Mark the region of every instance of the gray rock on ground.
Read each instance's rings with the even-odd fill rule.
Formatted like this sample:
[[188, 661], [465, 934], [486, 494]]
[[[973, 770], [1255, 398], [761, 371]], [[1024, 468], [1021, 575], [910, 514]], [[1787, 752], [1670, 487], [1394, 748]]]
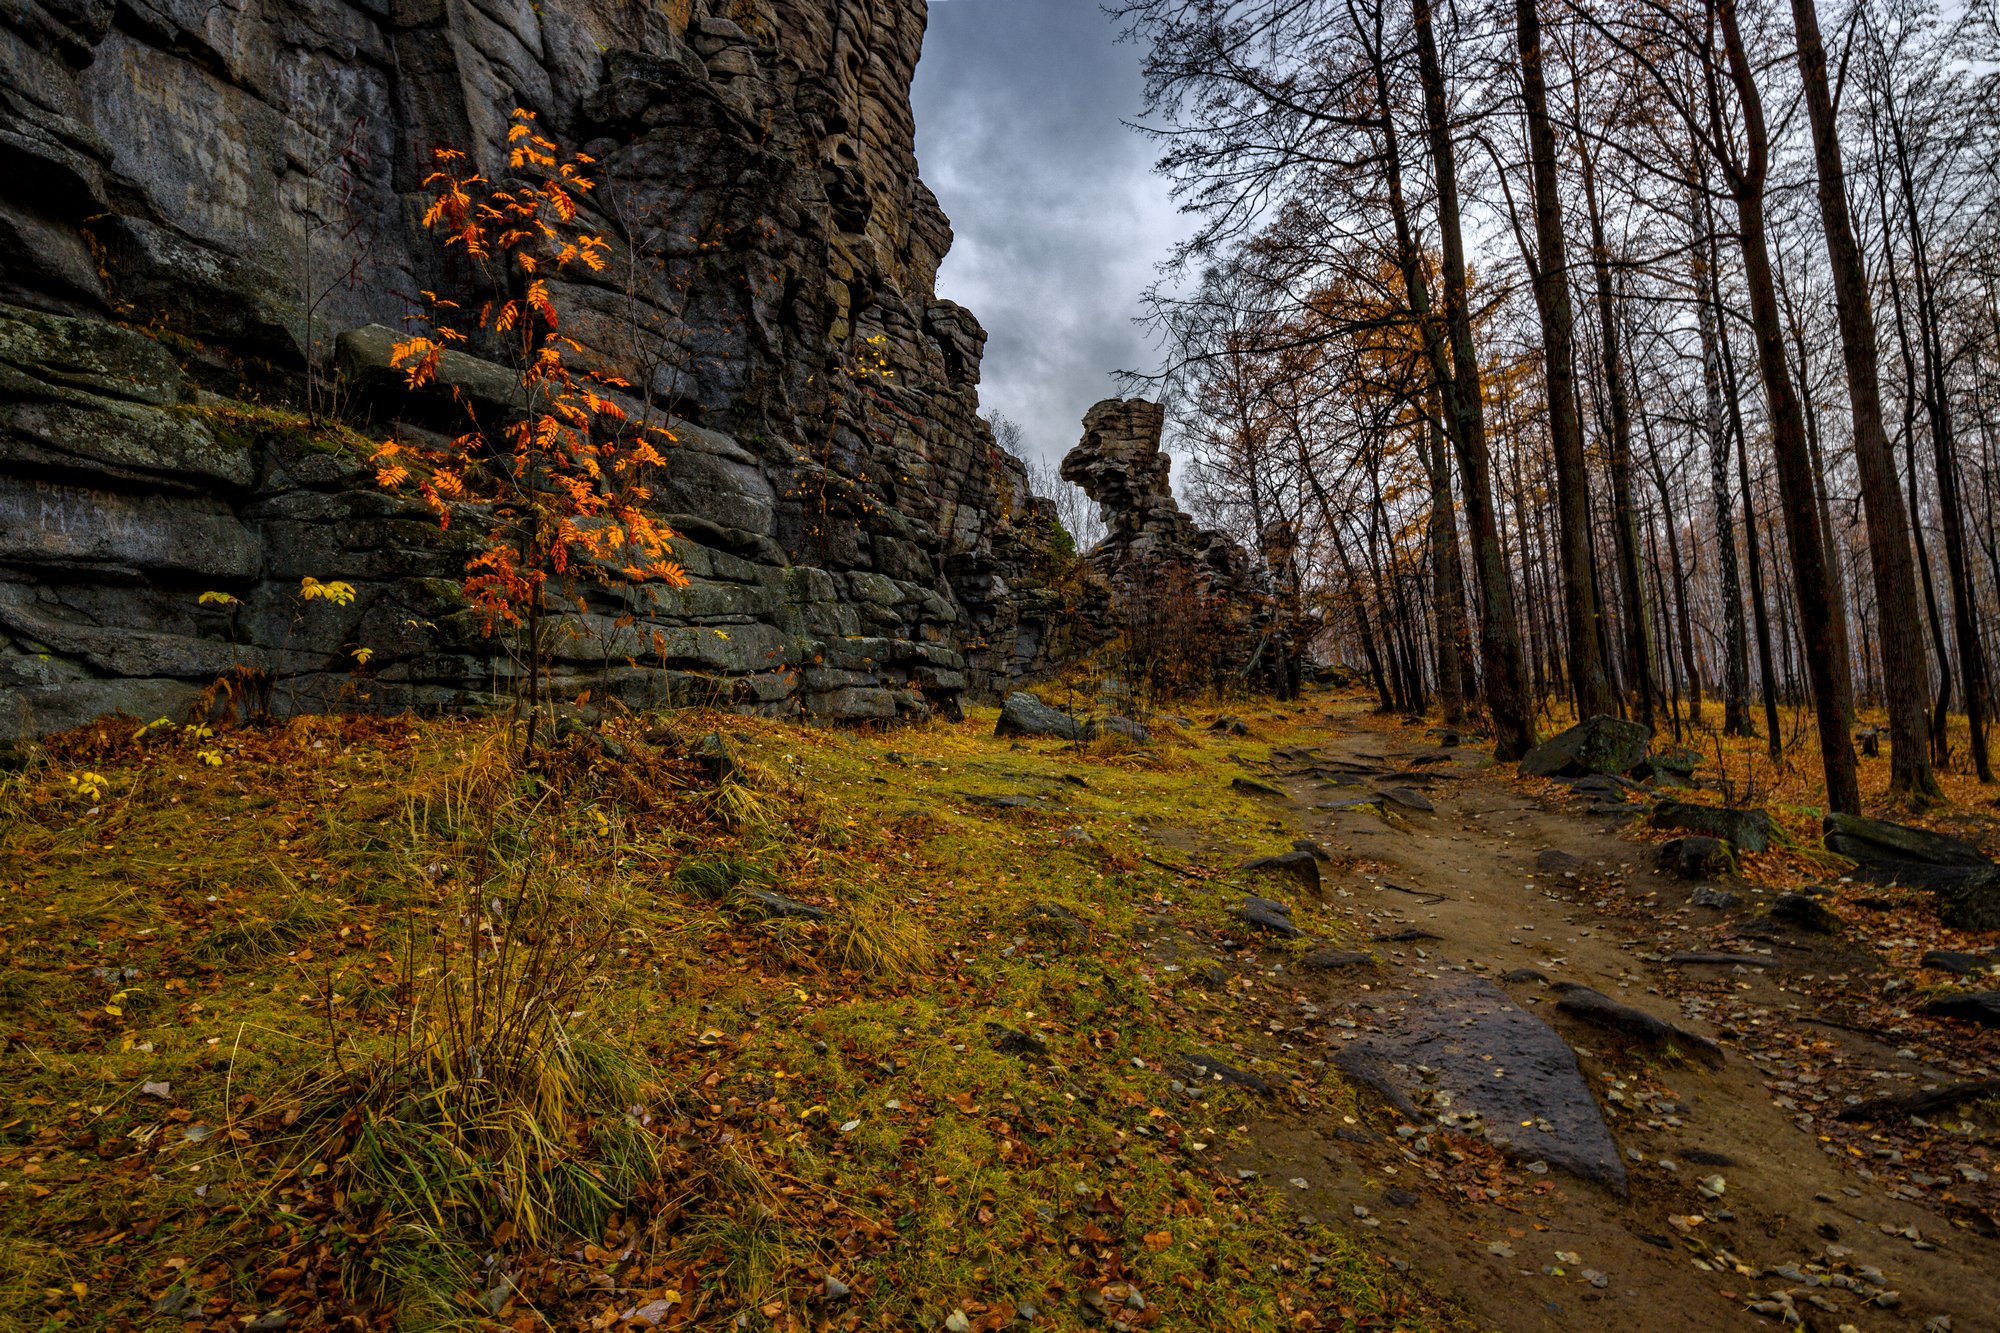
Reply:
[[1375, 961], [1370, 955], [1356, 951], [1333, 948], [1324, 948], [1308, 953], [1301, 958], [1296, 965], [1302, 971], [1331, 971], [1354, 967], [1372, 965]]
[[1001, 737], [1049, 737], [1073, 741], [1088, 740], [1091, 734], [1088, 723], [1050, 706], [1034, 695], [1025, 691], [1016, 691], [1006, 696], [994, 735]]
[[1773, 901], [1770, 911], [1771, 919], [1791, 925], [1808, 933], [1828, 935], [1838, 934], [1843, 927], [1840, 918], [1816, 898], [1806, 893], [1782, 893]]
[[1299, 938], [1303, 932], [1291, 921], [1291, 909], [1284, 904], [1267, 898], [1251, 895], [1235, 910], [1234, 915], [1248, 924], [1285, 938]]
[[1732, 875], [1736, 872], [1735, 858], [1728, 844], [1720, 839], [1704, 835], [1692, 835], [1671, 840], [1661, 845], [1655, 862], [1661, 871], [1685, 879], [1712, 879]]
[[741, 900], [759, 909], [766, 915], [773, 918], [818, 921], [828, 920], [831, 914], [825, 909], [798, 901], [769, 889], [758, 887], [739, 887], [737, 893]]
[[1412, 810], [1429, 813], [1434, 812], [1436, 807], [1429, 799], [1407, 786], [1386, 786], [1376, 790], [1378, 795], [1399, 806]]
[[1557, 1006], [1559, 1010], [1590, 1024], [1658, 1046], [1672, 1045], [1712, 1065], [1720, 1065], [1723, 1060], [1722, 1050], [1713, 1040], [1684, 1027], [1661, 1019], [1618, 1001], [1590, 987], [1563, 982]]
[[1919, 961], [1920, 968], [1944, 972], [1954, 975], [1971, 975], [1988, 970], [1994, 965], [1995, 959], [1957, 951], [1932, 949], [1926, 952]]
[[1375, 1015], [1376, 1028], [1341, 1048], [1335, 1062], [1344, 1073], [1376, 1089], [1408, 1117], [1424, 1118], [1419, 1098], [1448, 1090], [1456, 1114], [1475, 1113], [1486, 1137], [1513, 1158], [1542, 1161], [1625, 1196], [1629, 1190], [1624, 1162], [1574, 1053], [1556, 1031], [1483, 978], [1463, 978], [1437, 984], [1393, 1000]]
[[1927, 1015], [1974, 1023], [1987, 1028], [2000, 1027], [2000, 991], [1966, 992], [1938, 997], [1922, 1005], [1919, 1011]]
[[1590, 865], [1585, 859], [1554, 848], [1540, 851], [1535, 862], [1538, 874], [1584, 875], [1590, 872]]
[[1237, 1068], [1215, 1057], [1202, 1053], [1189, 1053], [1181, 1057], [1182, 1063], [1192, 1070], [1199, 1081], [1239, 1088], [1262, 1094], [1272, 1093], [1276, 1090], [1269, 1081], [1255, 1074]]
[[1283, 853], [1257, 858], [1245, 864], [1245, 870], [1290, 879], [1302, 889], [1316, 895], [1321, 891], [1321, 877], [1318, 860], [1310, 850], [1295, 849]]
[[1953, 928], [1981, 931], [2000, 930], [2000, 868], [1970, 843], [1914, 827], [1830, 812], [1824, 821], [1826, 848], [1859, 863], [1853, 879], [1927, 890], [1938, 895], [1942, 921]]
[[1777, 836], [1776, 827], [1767, 812], [1757, 809], [1707, 806], [1678, 801], [1663, 801], [1654, 807], [1649, 822], [1654, 829], [1681, 830], [1723, 839], [1739, 851], [1762, 852], [1768, 849]]
[[1652, 732], [1639, 724], [1606, 715], [1594, 715], [1531, 749], [1520, 761], [1520, 772], [1533, 776], [1550, 777], [1595, 774], [1624, 775], [1644, 761]]
[[1920, 828], [1831, 811], [1823, 821], [1826, 848], [1865, 866], [1895, 867], [1908, 864], [1977, 867], [1993, 865], [1992, 860], [1968, 842]]

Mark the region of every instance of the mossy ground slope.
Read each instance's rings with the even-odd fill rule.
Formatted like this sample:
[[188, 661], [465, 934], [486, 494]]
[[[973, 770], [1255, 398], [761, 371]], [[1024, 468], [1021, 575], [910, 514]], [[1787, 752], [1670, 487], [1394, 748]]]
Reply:
[[[1245, 978], [1208, 967], [1237, 899], [1226, 866], [1291, 843], [1284, 819], [1229, 781], [1325, 720], [1312, 705], [1252, 718], [1250, 738], [1212, 738], [1199, 719], [1148, 747], [1000, 741], [990, 710], [961, 723], [869, 734], [691, 713], [616, 719], [517, 765], [514, 734], [497, 722], [317, 718], [209, 734], [107, 722], [51, 741], [0, 792], [0, 1030], [6, 1034], [0, 1139], [0, 1327], [1000, 1328], [1017, 1326], [1239, 1329], [1451, 1326], [1453, 1314], [1347, 1235], [1292, 1213], [1262, 1183], [1212, 1168], [1256, 1117], [1255, 1093], [1194, 1078], [1181, 1058], [1199, 1051], [1256, 1072], [1289, 1101], [1354, 1107], [1336, 1081], [1240, 1015]], [[795, 917], [771, 892], [827, 914]]]

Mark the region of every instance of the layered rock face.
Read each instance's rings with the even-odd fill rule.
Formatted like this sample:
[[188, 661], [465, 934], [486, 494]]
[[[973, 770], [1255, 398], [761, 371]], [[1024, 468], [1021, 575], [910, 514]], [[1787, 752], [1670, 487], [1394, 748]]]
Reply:
[[[356, 373], [317, 394], [374, 437], [443, 425], [381, 387], [386, 344], [424, 290], [453, 291], [457, 276], [419, 224], [431, 147], [458, 144], [497, 180], [509, 111], [526, 106], [550, 136], [599, 160], [586, 223], [614, 242], [607, 272], [556, 284], [567, 332], [674, 422], [679, 441], [657, 486], [692, 585], [631, 596], [581, 588], [555, 641], [556, 694], [614, 696], [634, 705], [685, 699], [838, 718], [917, 716], [1046, 669], [1045, 526], [1018, 461], [998, 450], [976, 412], [981, 327], [933, 290], [950, 227], [917, 175], [907, 92], [922, 41], [925, 0], [497, 0], [249, 0], [219, 7], [176, 0], [22, 0], [0, 11], [0, 733], [51, 731], [115, 710], [146, 717], [182, 712], [217, 678], [259, 676], [282, 707], [459, 707], [507, 694], [508, 655], [473, 625], [456, 590], [466, 549], [416, 505], [376, 489], [364, 452], [299, 424], [307, 361]], [[352, 583], [351, 603], [301, 600], [303, 578]]]
[[1273, 589], [1239, 544], [1220, 531], [1201, 527], [1181, 509], [1170, 484], [1171, 457], [1160, 448], [1165, 418], [1163, 407], [1141, 399], [1098, 402], [1084, 417], [1082, 440], [1061, 460], [1060, 476], [1083, 489], [1098, 505], [1108, 532], [1087, 559], [1112, 590], [1112, 612], [1126, 636], [1129, 650], [1148, 655], [1181, 653], [1202, 656], [1218, 671], [1243, 668], [1257, 656], [1273, 611]]

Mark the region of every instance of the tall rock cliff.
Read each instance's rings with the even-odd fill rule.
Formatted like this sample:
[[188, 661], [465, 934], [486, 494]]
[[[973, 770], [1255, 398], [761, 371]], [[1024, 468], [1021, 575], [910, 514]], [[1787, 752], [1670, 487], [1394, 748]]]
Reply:
[[[636, 597], [587, 592], [556, 639], [557, 690], [644, 703], [691, 699], [841, 719], [920, 715], [1044, 669], [1052, 600], [1037, 587], [1047, 536], [1020, 463], [997, 448], [975, 409], [984, 332], [971, 314], [933, 293], [950, 226], [917, 174], [908, 90], [922, 43], [925, 0], [18, 0], [0, 9], [0, 733], [44, 732], [116, 710], [147, 718], [184, 711], [219, 676], [258, 676], [282, 707], [469, 707], [506, 693], [507, 655], [475, 629], [454, 585], [465, 557], [419, 507], [375, 488], [364, 450], [300, 424], [310, 362], [322, 395], [365, 436], [438, 427], [384, 373], [389, 333], [454, 276], [418, 223], [431, 148], [456, 144], [497, 179], [510, 110], [528, 107], [551, 136], [598, 159], [588, 222], [614, 242], [607, 271], [558, 285], [567, 331], [672, 419], [678, 440], [657, 488], [693, 583]], [[305, 577], [353, 583], [351, 604], [301, 601]]]

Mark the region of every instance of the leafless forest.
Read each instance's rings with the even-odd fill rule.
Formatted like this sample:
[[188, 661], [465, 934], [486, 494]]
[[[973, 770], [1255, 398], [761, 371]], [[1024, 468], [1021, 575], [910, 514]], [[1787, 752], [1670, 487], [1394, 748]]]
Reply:
[[1918, 806], [1937, 799], [1940, 773], [1991, 775], [1992, 667], [2000, 642], [2000, 193], [2000, 41], [1991, 4], [1953, 10], [1872, 0], [1815, 11], [1815, 0], [1532, 0], [1456, 8], [1422, 0], [1126, 0], [1119, 12], [1147, 53], [1147, 128], [1197, 229], [1149, 301], [1196, 501], [1245, 535], [1286, 519], [1299, 529], [1298, 570], [1332, 653], [1369, 674], [1385, 708], [1484, 719], [1503, 758], [1517, 756], [1552, 715], [1622, 713], [1694, 742], [1719, 730], [1823, 768], [1828, 805], [1858, 805], [1857, 750], [1887, 742], [1890, 799]]

